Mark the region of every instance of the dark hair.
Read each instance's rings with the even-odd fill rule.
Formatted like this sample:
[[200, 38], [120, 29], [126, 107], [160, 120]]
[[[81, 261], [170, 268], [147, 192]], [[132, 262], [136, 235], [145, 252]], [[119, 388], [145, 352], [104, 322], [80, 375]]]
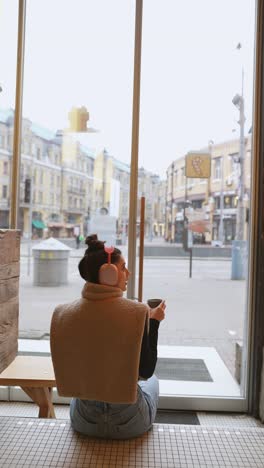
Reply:
[[[84, 256], [79, 263], [78, 267], [81, 277], [86, 281], [94, 283], [99, 283], [99, 270], [102, 265], [108, 261], [108, 256], [104, 249], [105, 241], [98, 240], [97, 235], [93, 234], [86, 238], [85, 242], [88, 246], [85, 252]], [[113, 253], [111, 255], [111, 263], [116, 264], [121, 256], [121, 252], [119, 249], [115, 248]]]

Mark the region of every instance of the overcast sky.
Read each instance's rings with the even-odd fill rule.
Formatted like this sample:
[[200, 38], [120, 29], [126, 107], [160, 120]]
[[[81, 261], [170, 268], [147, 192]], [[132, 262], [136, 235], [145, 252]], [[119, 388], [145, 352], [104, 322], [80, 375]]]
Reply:
[[[182, 156], [187, 152], [206, 146], [209, 140], [218, 142], [239, 136], [238, 112], [232, 103], [234, 95], [241, 92], [241, 71], [244, 66], [244, 84], [246, 131], [250, 128], [252, 117], [255, 4], [254, 0], [144, 0], [143, 21], [140, 135], [139, 165], [165, 177], [165, 172], [172, 160]], [[103, 146], [118, 159], [129, 163], [131, 152], [131, 132], [135, 1], [129, 0], [27, 0], [26, 56], [25, 64], [23, 115], [37, 123], [51, 129], [68, 127], [68, 113], [72, 106], [86, 106], [90, 114], [90, 125], [100, 131], [96, 134], [88, 134], [82, 137], [88, 146]], [[0, 95], [0, 108], [14, 107], [17, 0], [0, 0], [0, 81], [3, 91]], [[239, 51], [236, 47], [239, 42], [243, 45]]]

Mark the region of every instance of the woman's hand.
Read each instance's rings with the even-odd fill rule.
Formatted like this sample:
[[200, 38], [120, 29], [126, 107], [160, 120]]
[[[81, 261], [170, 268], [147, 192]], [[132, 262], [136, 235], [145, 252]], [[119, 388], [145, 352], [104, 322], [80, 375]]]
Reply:
[[163, 300], [156, 308], [150, 309], [150, 318], [153, 318], [159, 321], [159, 322], [163, 320], [164, 320], [165, 316], [165, 311], [166, 307], [165, 300]]

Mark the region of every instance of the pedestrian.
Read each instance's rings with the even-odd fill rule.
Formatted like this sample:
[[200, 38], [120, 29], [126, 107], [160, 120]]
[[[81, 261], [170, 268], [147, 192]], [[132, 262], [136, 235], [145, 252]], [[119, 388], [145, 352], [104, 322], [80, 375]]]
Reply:
[[78, 233], [76, 236], [76, 249], [79, 249], [80, 241], [80, 236]]
[[139, 436], [150, 429], [155, 419], [159, 394], [159, 382], [154, 374], [157, 358], [157, 345], [159, 324], [165, 317], [165, 300], [157, 308], [151, 309], [145, 304], [136, 302], [122, 297], [126, 290], [129, 272], [120, 249], [112, 248], [111, 253], [103, 242], [97, 239], [97, 234], [86, 238], [87, 249], [79, 264], [80, 275], [85, 281], [81, 299], [69, 304], [60, 305], [54, 310], [51, 326], [51, 351], [58, 392], [62, 396], [71, 396], [70, 413], [72, 427], [79, 433], [101, 438], [126, 439]]

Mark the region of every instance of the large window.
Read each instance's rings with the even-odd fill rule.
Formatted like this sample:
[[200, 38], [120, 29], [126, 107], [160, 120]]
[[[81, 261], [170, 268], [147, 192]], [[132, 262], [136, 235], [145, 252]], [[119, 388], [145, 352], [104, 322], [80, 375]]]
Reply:
[[8, 228], [9, 224], [10, 196], [10, 190], [11, 174], [10, 172], [12, 160], [13, 132], [14, 123], [13, 112], [15, 100], [16, 68], [16, 54], [18, 1], [14, 0], [11, 2], [8, 0], [2, 0], [0, 3], [0, 95], [0, 228]]
[[[247, 211], [251, 195], [251, 139], [253, 82], [254, 30], [254, 2], [248, 1], [166, 2], [166, 8], [159, 2], [145, 0], [144, 5], [141, 114], [139, 166], [145, 166], [149, 184], [144, 194], [146, 198], [145, 224], [144, 299], [157, 296], [167, 300], [167, 319], [160, 327], [160, 356], [174, 359], [174, 378], [167, 373], [167, 381], [161, 383], [161, 391], [167, 394], [197, 395], [231, 398], [244, 396], [245, 356], [247, 346], [246, 311], [248, 283], [246, 279], [250, 249]], [[203, 154], [211, 159], [211, 178], [201, 179], [200, 174], [187, 176], [185, 170], [185, 155], [195, 153], [198, 161]], [[202, 382], [202, 376], [183, 378], [179, 367], [180, 359], [185, 359], [186, 368], [192, 364], [198, 371], [198, 357], [203, 361], [212, 379]], [[236, 271], [236, 262], [240, 262], [241, 271]], [[181, 176], [176, 179], [173, 175], [176, 169]], [[165, 198], [159, 197], [165, 185]], [[234, 260], [237, 252], [242, 254]]]
[[[74, 300], [80, 296], [83, 282], [78, 272], [78, 263], [86, 248], [84, 241], [87, 235], [96, 232], [101, 240], [107, 240], [109, 226], [111, 241], [116, 244], [122, 244], [126, 256], [128, 240], [131, 139], [135, 1], [100, 1], [81, 0], [65, 2], [48, 0], [38, 2], [27, 0], [22, 131], [22, 143], [20, 193], [21, 263], [20, 294], [20, 336], [26, 338], [40, 338], [49, 333], [51, 315], [58, 301]], [[53, 242], [54, 238], [58, 242], [54, 248], [64, 249], [68, 258], [62, 273], [56, 270], [60, 263], [55, 260], [59, 253], [45, 254], [45, 242]], [[47, 271], [55, 258], [51, 273]], [[44, 242], [43, 251], [38, 249], [42, 242]]]
[[[144, 224], [145, 245], [143, 300], [159, 295], [167, 300], [167, 318], [160, 328], [160, 360], [170, 359], [171, 369], [161, 381], [162, 395], [221, 399], [222, 409], [229, 408], [230, 398], [245, 403], [245, 366], [248, 344], [246, 298], [248, 286], [247, 270], [250, 252], [248, 214], [251, 201], [252, 117], [254, 34], [254, 2], [249, 0], [188, 2], [166, 1], [166, 8], [157, 0], [144, 0], [138, 171], [138, 193], [132, 194], [138, 201], [135, 238]], [[77, 266], [85, 248], [84, 241], [87, 234], [97, 232], [99, 237], [120, 246], [126, 257], [128, 249], [131, 139], [135, 14], [135, 1], [80, 0], [74, 1], [28, 0], [21, 151], [19, 227], [21, 231], [20, 337], [47, 338], [53, 309], [61, 301], [70, 301], [79, 297], [82, 285]], [[10, 87], [0, 106], [0, 227], [7, 225], [9, 202], [14, 110], [14, 94], [15, 54], [14, 4], [5, 10], [4, 29], [0, 29], [1, 44], [8, 44], [11, 54], [1, 54], [3, 74], [3, 91]], [[185, 156], [195, 151], [199, 167], [201, 154], [211, 160], [211, 176], [204, 179], [200, 173], [188, 176], [185, 167]], [[140, 225], [140, 197], [145, 197], [145, 221]], [[64, 250], [64, 272], [59, 273], [59, 250]], [[46, 242], [56, 247], [53, 254], [45, 254]], [[233, 252], [242, 254], [234, 264]], [[187, 374], [179, 367], [183, 362], [187, 367]]]

